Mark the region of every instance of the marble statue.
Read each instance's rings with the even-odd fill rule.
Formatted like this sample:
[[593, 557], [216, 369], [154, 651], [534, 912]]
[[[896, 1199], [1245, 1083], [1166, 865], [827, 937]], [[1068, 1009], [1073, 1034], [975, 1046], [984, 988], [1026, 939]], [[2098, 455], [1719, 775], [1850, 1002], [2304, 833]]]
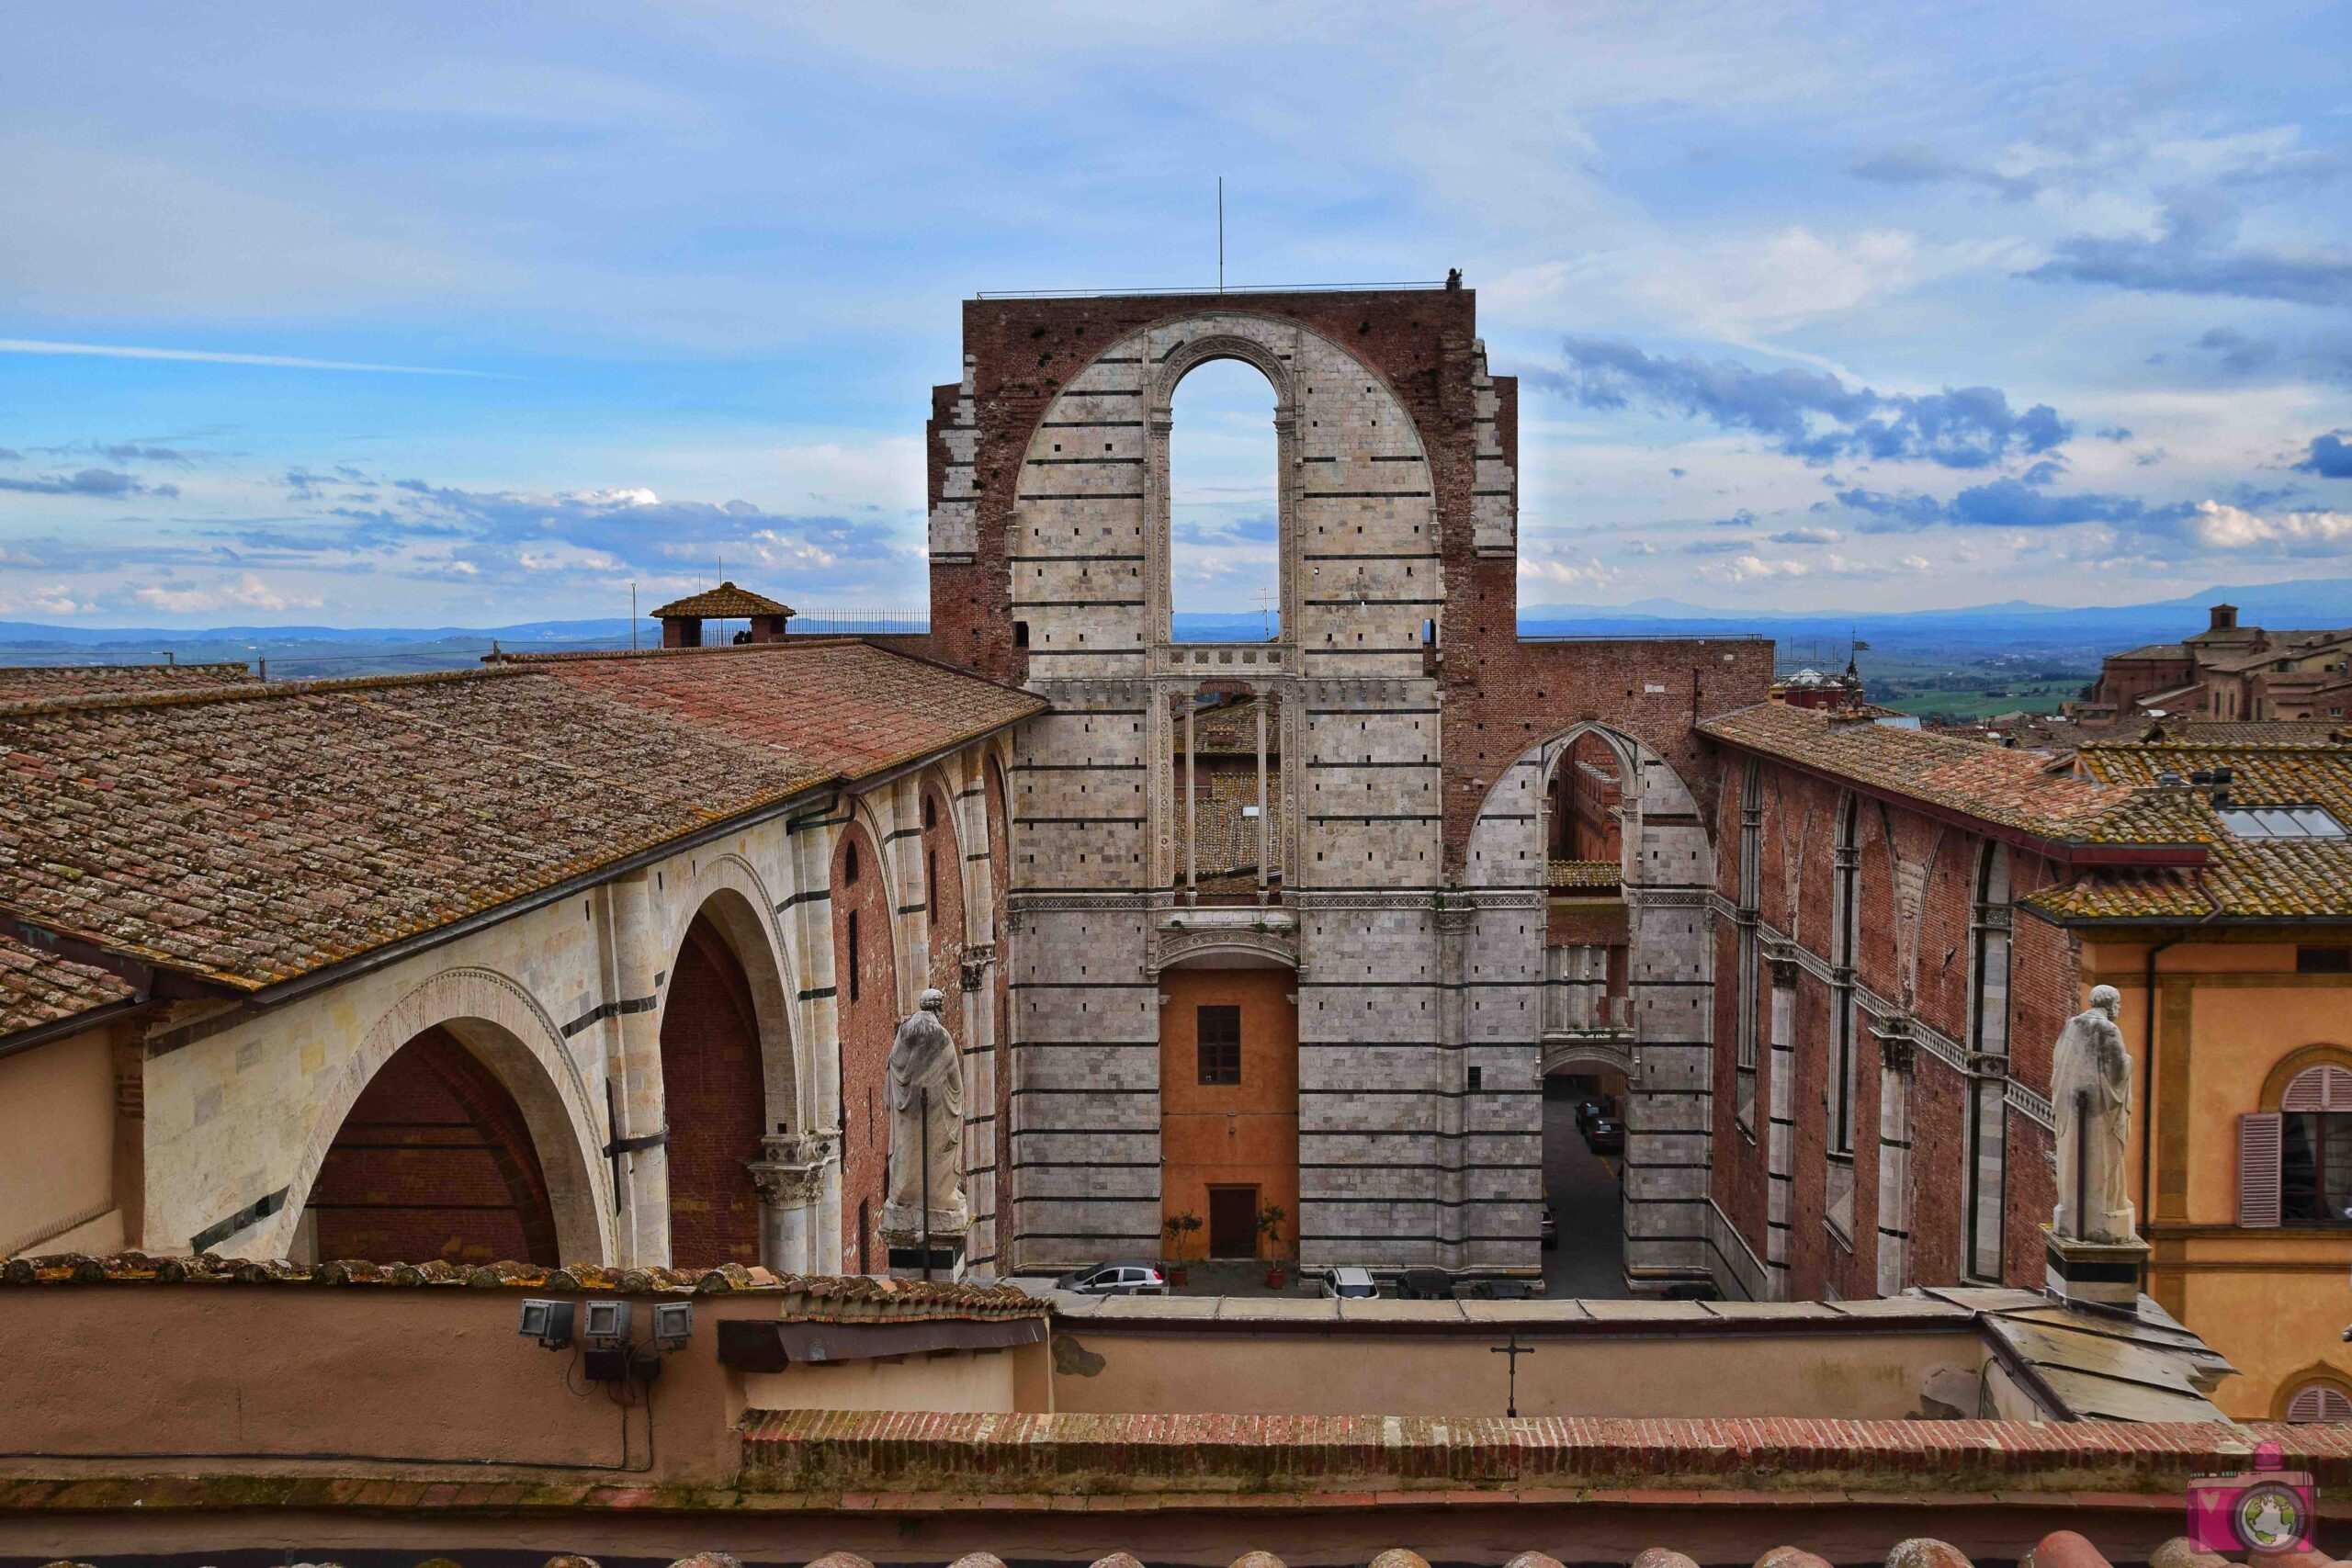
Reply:
[[908, 1246], [920, 1243], [927, 1208], [933, 1246], [959, 1245], [970, 1215], [962, 1188], [964, 1114], [961, 1055], [939, 1016], [945, 1006], [944, 993], [933, 987], [922, 992], [918, 1010], [899, 1025], [887, 1065], [887, 1096], [890, 1114], [887, 1191], [880, 1229]]
[[[2067, 1021], [2054, 1049], [2052, 1096], [2055, 1122], [2056, 1206], [2051, 1229], [2060, 1237], [2094, 1243], [2128, 1244], [2136, 1241], [2134, 1209], [2127, 1189], [2126, 1153], [2130, 1130], [2131, 1062], [2117, 1020], [2120, 994], [2104, 984], [2092, 989], [2089, 1008]], [[2087, 1116], [2080, 1100], [2087, 1094]]]

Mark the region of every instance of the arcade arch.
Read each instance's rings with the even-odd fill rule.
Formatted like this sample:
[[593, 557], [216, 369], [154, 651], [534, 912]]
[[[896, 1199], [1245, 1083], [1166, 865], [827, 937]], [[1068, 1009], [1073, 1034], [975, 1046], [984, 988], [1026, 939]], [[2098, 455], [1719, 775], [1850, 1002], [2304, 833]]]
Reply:
[[361, 1257], [380, 1260], [603, 1262], [613, 1257], [609, 1186], [586, 1140], [604, 1122], [551, 1021], [515, 982], [489, 970], [454, 969], [426, 979], [385, 1010], [317, 1100], [322, 1113], [290, 1184], [284, 1228], [273, 1248], [299, 1260]]
[[[1704, 903], [1715, 881], [1715, 849], [1689, 786], [1655, 750], [1623, 730], [1584, 720], [1528, 747], [1497, 780], [1473, 825], [1464, 863], [1468, 881], [1498, 908], [1541, 903], [1544, 919], [1487, 921], [1504, 951], [1488, 953], [1537, 986], [1535, 1055], [1544, 1078], [1544, 1164], [1560, 1240], [1545, 1269], [1574, 1291], [1591, 1292], [1609, 1280], [1658, 1286], [1709, 1278], [1704, 1213], [1713, 1123], [1712, 1015], [1713, 948]], [[1609, 1134], [1588, 1139], [1576, 1105], [1597, 1100], [1622, 1125], [1622, 1151]], [[1612, 1209], [1623, 1257], [1619, 1270], [1592, 1265], [1610, 1239], [1594, 1219]]]

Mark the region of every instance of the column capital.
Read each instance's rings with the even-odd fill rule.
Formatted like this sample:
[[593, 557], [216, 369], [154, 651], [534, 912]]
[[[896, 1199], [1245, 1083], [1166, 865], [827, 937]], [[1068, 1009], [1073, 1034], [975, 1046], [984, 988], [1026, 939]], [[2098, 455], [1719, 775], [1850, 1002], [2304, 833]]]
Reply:
[[817, 1201], [823, 1190], [825, 1168], [838, 1157], [838, 1135], [830, 1131], [765, 1135], [761, 1140], [761, 1156], [745, 1162], [763, 1205], [789, 1208], [803, 1207]]

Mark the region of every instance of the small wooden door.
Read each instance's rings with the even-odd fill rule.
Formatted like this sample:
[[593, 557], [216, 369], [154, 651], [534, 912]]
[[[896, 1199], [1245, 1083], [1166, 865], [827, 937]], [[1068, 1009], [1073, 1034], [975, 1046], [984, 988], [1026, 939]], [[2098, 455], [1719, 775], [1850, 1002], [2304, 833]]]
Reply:
[[1249, 1258], [1258, 1256], [1258, 1188], [1253, 1186], [1213, 1186], [1208, 1189], [1209, 1255], [1216, 1258]]

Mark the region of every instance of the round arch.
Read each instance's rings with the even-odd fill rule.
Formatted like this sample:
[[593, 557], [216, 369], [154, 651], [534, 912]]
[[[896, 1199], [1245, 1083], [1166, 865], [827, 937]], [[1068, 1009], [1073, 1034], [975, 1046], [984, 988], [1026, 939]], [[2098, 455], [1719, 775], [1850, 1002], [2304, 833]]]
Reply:
[[2282, 1111], [2287, 1091], [2294, 1080], [2312, 1068], [2332, 1066], [2352, 1074], [2352, 1049], [2324, 1043], [2308, 1044], [2288, 1054], [2276, 1064], [2266, 1077], [2261, 1093], [2260, 1109], [2265, 1111]]
[[1630, 1078], [1634, 1071], [1630, 1044], [1623, 1042], [1592, 1040], [1545, 1041], [1541, 1052], [1539, 1072], [1542, 1077], [1582, 1067], [1612, 1072]]
[[[1176, 388], [1192, 370], [1220, 359], [1248, 365], [1267, 378], [1274, 396], [1280, 597], [1283, 641], [1306, 646], [1308, 572], [1303, 560], [1298, 517], [1306, 377], [1324, 378], [1314, 367], [1322, 366], [1335, 386], [1355, 383], [1381, 400], [1377, 423], [1401, 433], [1398, 446], [1426, 462], [1428, 450], [1408, 405], [1385, 375], [1340, 341], [1295, 321], [1235, 308], [1172, 314], [1125, 333], [1102, 349], [1087, 368], [1133, 357], [1145, 365], [1141, 389], [1143, 439], [1139, 517], [1144, 550], [1145, 625], [1151, 640], [1168, 639], [1171, 634], [1169, 444]], [[1065, 385], [1030, 432], [1031, 457], [1047, 457], [1039, 440], [1064, 398], [1088, 395]], [[1417, 525], [1435, 538], [1434, 500], [1425, 502]], [[1174, 337], [1162, 353], [1154, 347]]]
[[1694, 795], [1671, 765], [1638, 738], [1597, 719], [1576, 721], [1524, 750], [1489, 787], [1472, 829], [1465, 858], [1465, 879], [1475, 888], [1541, 890], [1544, 885], [1542, 810], [1554, 776], [1583, 738], [1597, 737], [1617, 759], [1623, 774], [1622, 793], [1628, 807], [1640, 813], [1689, 818], [1706, 851], [1704, 864], [1667, 878], [1655, 875], [1660, 865], [1644, 866], [1637, 836], [1626, 835], [1622, 851], [1624, 886], [1630, 888], [1670, 879], [1676, 886], [1714, 885], [1713, 841], [1706, 816], [1699, 811]]
[[966, 841], [956, 786], [940, 764], [933, 763], [916, 774], [920, 849], [924, 871], [923, 902], [928, 937], [928, 975], [922, 983], [953, 993], [958, 988], [963, 947], [972, 939], [973, 918], [971, 890], [965, 860]]
[[288, 1202], [256, 1243], [268, 1254], [285, 1256], [313, 1193], [328, 1153], [362, 1092], [401, 1049], [430, 1030], [444, 1029], [494, 1077], [519, 1111], [543, 1172], [559, 1251], [566, 1261], [608, 1263], [616, 1255], [609, 1175], [601, 1157], [603, 1114], [552, 1019], [523, 986], [497, 971], [469, 966], [441, 971], [418, 984], [388, 1008], [365, 1032], [356, 1050], [314, 1090], [308, 1103], [311, 1122], [288, 1190]]
[[[2342, 1419], [2336, 1413], [2352, 1406], [2352, 1375], [2324, 1361], [2315, 1362], [2282, 1378], [2274, 1393], [2269, 1418], [2279, 1422]], [[2308, 1405], [2324, 1402], [2324, 1414], [2298, 1416], [2294, 1408], [2300, 1397]], [[2309, 1398], [2316, 1390], [2317, 1399]]]
[[[752, 999], [760, 1036], [763, 1120], [770, 1132], [797, 1131], [812, 1123], [806, 1085], [810, 1075], [800, 1056], [802, 1031], [797, 1027], [797, 976], [803, 973], [790, 940], [771, 915], [776, 902], [756, 867], [741, 855], [728, 853], [695, 862], [692, 882], [670, 906], [671, 919], [662, 942], [669, 974], [674, 976], [694, 922], [704, 919], [721, 934], [743, 971]], [[674, 987], [664, 986], [660, 999], [665, 1020]]]

